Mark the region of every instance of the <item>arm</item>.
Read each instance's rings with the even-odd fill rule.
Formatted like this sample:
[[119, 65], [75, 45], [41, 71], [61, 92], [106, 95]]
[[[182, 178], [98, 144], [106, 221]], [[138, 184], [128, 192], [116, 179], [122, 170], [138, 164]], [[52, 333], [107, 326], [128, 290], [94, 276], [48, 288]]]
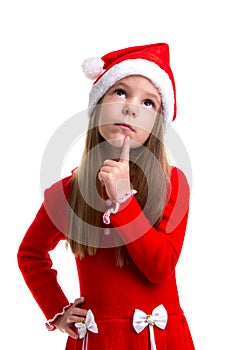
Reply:
[[131, 257], [137, 266], [142, 272], [151, 282], [158, 283], [168, 278], [173, 273], [181, 252], [183, 242], [185, 233], [188, 215], [189, 197], [189, 187], [186, 179], [183, 173], [176, 168], [173, 168], [171, 174], [171, 192], [169, 200], [164, 210], [161, 221], [157, 227], [152, 226], [147, 218], [144, 214], [135, 197], [131, 197], [119, 212], [111, 216], [111, 222], [127, 246], [128, 251]]
[[52, 262], [50, 258], [49, 251], [53, 250], [60, 240], [66, 238], [59, 232], [58, 232], [51, 222], [45, 210], [44, 205], [42, 205], [35, 218], [35, 219], [27, 231], [23, 239], [19, 248], [17, 257], [19, 266], [28, 287], [32, 293], [35, 299], [45, 315], [49, 320], [57, 313], [64, 309], [62, 308], [69, 304], [69, 303], [57, 281], [57, 271], [52, 268]]
[[19, 248], [17, 257], [19, 266], [26, 283], [43, 312], [48, 319], [52, 318], [57, 313], [62, 311], [64, 307], [68, 305], [69, 303], [57, 281], [57, 271], [52, 268], [52, 262], [50, 258], [49, 252], [55, 248], [59, 241], [66, 237], [60, 232], [57, 229], [51, 221], [45, 209], [44, 203], [39, 210], [32, 224], [31, 224], [24, 237]]

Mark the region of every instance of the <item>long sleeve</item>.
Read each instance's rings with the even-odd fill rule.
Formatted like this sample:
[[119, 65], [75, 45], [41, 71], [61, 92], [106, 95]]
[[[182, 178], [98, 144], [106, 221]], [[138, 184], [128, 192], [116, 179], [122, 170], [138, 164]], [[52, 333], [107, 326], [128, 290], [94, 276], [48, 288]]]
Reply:
[[[47, 319], [51, 319], [56, 314], [62, 311], [69, 303], [60, 286], [57, 281], [57, 271], [52, 268], [52, 263], [49, 252], [55, 248], [59, 241], [65, 239], [65, 235], [58, 228], [48, 213], [47, 207], [56, 207], [59, 193], [58, 189], [61, 183], [64, 191], [68, 192], [69, 177], [63, 181], [57, 183], [45, 191], [45, 200], [38, 212], [34, 220], [27, 231], [23, 239], [19, 248], [17, 257], [19, 266], [26, 283]], [[64, 216], [65, 216], [63, 211], [63, 221], [65, 220]]]
[[183, 242], [187, 223], [189, 202], [189, 186], [185, 176], [178, 168], [172, 168], [171, 175], [171, 193], [167, 204], [164, 210], [162, 218], [158, 226], [152, 226], [142, 210], [135, 197], [132, 197], [123, 208], [123, 209], [111, 216], [111, 223], [115, 228], [127, 246], [128, 251], [131, 257], [137, 266], [142, 272], [151, 282], [158, 283], [168, 278], [173, 273], [181, 252]]

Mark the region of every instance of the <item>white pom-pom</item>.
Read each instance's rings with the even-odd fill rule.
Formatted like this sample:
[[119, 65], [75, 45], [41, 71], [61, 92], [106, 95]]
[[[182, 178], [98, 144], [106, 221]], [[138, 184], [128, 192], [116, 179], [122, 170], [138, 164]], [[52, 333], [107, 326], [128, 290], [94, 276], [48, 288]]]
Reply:
[[103, 70], [104, 62], [101, 58], [96, 57], [93, 57], [85, 59], [82, 65], [82, 69], [86, 77], [92, 80], [94, 80], [101, 74]]

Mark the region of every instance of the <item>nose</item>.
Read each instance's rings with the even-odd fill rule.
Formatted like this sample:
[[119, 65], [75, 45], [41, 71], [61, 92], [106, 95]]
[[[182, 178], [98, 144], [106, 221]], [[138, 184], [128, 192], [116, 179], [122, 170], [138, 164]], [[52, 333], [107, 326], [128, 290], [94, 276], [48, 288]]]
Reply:
[[123, 115], [129, 116], [136, 117], [137, 113], [137, 107], [135, 105], [127, 103], [127, 105], [126, 103], [123, 107]]

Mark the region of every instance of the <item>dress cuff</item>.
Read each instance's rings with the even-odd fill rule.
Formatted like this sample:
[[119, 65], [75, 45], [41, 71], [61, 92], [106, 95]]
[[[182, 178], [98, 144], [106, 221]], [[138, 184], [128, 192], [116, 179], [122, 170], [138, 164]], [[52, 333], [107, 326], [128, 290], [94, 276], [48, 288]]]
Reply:
[[124, 203], [130, 198], [138, 192], [134, 189], [126, 193], [125, 197], [116, 201], [112, 201], [109, 199], [108, 198], [105, 202], [108, 207], [109, 205], [109, 209], [103, 214], [103, 223], [107, 225], [110, 224], [110, 215], [118, 212], [120, 207], [120, 204]]
[[71, 307], [72, 303], [70, 303], [70, 304], [64, 307], [63, 308], [62, 312], [55, 314], [55, 316], [51, 319], [47, 320], [47, 323], [46, 321], [45, 325], [48, 331], [52, 331], [56, 329], [56, 328], [53, 324], [54, 321], [60, 316], [64, 315], [65, 311]]

